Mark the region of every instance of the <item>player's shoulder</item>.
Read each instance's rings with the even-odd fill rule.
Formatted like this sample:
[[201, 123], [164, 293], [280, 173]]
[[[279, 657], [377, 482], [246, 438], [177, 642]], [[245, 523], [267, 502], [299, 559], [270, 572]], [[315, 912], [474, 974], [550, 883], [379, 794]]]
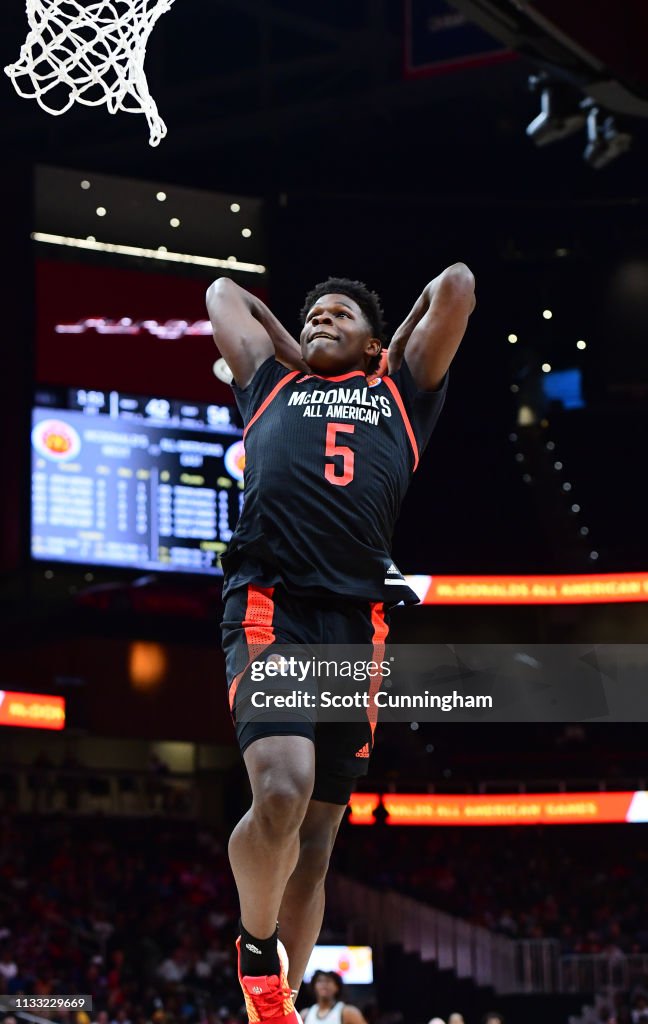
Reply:
[[235, 393], [242, 396], [252, 393], [270, 381], [278, 381], [290, 374], [295, 372], [288, 369], [280, 363], [279, 363], [274, 354], [269, 356], [257, 366], [251, 378], [245, 386], [240, 386], [234, 379], [232, 382], [232, 387]]

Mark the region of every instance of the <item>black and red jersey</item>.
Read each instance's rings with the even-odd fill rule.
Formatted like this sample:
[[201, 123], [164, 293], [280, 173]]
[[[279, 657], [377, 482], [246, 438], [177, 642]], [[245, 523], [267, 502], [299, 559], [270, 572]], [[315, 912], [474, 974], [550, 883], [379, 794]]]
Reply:
[[418, 601], [391, 560], [390, 549], [395, 523], [409, 482], [437, 421], [446, 396], [447, 377], [437, 392], [419, 392], [405, 361], [393, 376], [367, 378], [360, 370], [329, 378], [287, 370], [271, 356], [260, 366], [247, 388], [232, 387], [245, 424], [245, 487], [242, 513], [223, 563], [225, 571], [224, 594], [249, 583], [271, 586], [282, 584], [295, 594], [325, 593], [392, 604]]

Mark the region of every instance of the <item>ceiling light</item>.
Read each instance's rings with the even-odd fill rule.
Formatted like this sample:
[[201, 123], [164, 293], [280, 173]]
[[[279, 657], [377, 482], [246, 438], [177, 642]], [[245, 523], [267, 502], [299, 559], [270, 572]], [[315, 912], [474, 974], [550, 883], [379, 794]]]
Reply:
[[235, 203], [230, 204], [230, 208], [231, 212], [236, 213], [240, 212], [240, 207], [239, 203], [233, 202]]
[[551, 310], [547, 309], [545, 309], [542, 314], [544, 319], [549, 320], [552, 318], [553, 314]]
[[511, 344], [515, 344], [518, 340], [518, 336], [516, 334], [512, 333], [508, 335], [508, 340]]
[[228, 269], [257, 274], [264, 274], [267, 268], [263, 265], [231, 259], [224, 259], [174, 252], [161, 253], [156, 249], [152, 249], [122, 244], [98, 242], [93, 239], [73, 237], [41, 232], [32, 232], [30, 236], [33, 241], [48, 244], [125, 256], [171, 262], [215, 268]]
[[170, 219], [170, 225], [174, 228], [176, 228], [180, 226], [180, 220], [176, 217], [174, 217]]
[[576, 347], [580, 350], [585, 350], [587, 346], [586, 342], [583, 340], [578, 340], [576, 344]]
[[248, 238], [252, 235], [252, 230], [246, 227], [242, 229], [241, 233], [243, 237]]
[[548, 373], [552, 370], [551, 364], [545, 362], [545, 363], [542, 364], [542, 371], [546, 373]]
[[105, 216], [107, 212], [106, 208], [105, 208], [101, 206], [96, 209], [96, 213], [98, 217], [103, 217]]
[[161, 202], [165, 201], [167, 197], [166, 193], [163, 191], [158, 191], [156, 195], [157, 200]]

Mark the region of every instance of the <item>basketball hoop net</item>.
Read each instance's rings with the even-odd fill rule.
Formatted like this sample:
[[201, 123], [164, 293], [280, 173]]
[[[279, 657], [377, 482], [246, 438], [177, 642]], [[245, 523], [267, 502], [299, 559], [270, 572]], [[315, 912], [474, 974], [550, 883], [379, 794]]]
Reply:
[[147, 41], [158, 18], [170, 9], [175, 0], [99, 0], [85, 5], [77, 0], [27, 0], [26, 7], [30, 31], [21, 49], [19, 61], [4, 68], [20, 97], [35, 98], [43, 109], [54, 115], [63, 114], [76, 102], [89, 106], [97, 106], [105, 103], [112, 114], [122, 111], [145, 114], [150, 130], [149, 144], [156, 147], [168, 131], [149, 92], [144, 66]]

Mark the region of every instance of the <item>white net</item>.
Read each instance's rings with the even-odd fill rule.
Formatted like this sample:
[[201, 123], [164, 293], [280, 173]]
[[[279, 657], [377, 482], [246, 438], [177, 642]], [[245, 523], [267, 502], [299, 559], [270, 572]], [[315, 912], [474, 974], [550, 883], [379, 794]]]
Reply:
[[150, 130], [149, 144], [156, 146], [166, 134], [167, 129], [149, 92], [144, 66], [148, 38], [159, 17], [171, 8], [174, 0], [105, 0], [85, 4], [76, 0], [27, 0], [27, 15], [30, 31], [21, 49], [19, 61], [4, 68], [20, 96], [35, 99], [44, 110], [55, 115], [63, 114], [76, 102], [90, 106], [106, 105], [112, 114], [122, 111], [145, 114]]

